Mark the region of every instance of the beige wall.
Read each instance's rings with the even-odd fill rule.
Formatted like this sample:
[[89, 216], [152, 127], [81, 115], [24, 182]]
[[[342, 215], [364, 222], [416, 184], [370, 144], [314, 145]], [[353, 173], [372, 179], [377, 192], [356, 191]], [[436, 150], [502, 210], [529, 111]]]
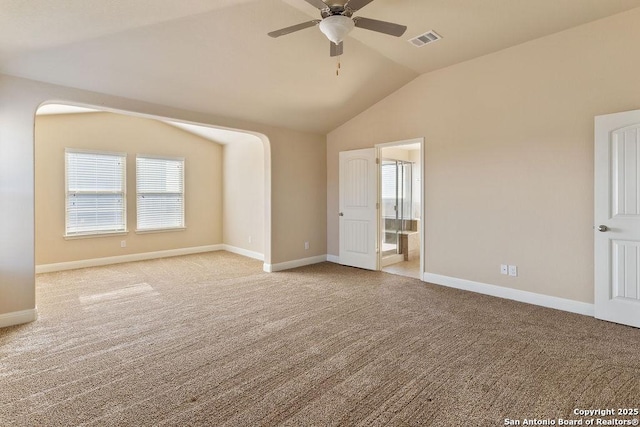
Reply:
[[[299, 134], [298, 138], [293, 138], [284, 143], [272, 146], [272, 187], [281, 189], [281, 191], [272, 190], [273, 215], [287, 219], [287, 221], [274, 222], [272, 228], [272, 247], [278, 247], [283, 257], [292, 260], [317, 256], [326, 254], [326, 207], [326, 144], [304, 138], [304, 134]], [[309, 242], [310, 250], [304, 250], [304, 241]]]
[[231, 246], [260, 254], [264, 254], [264, 151], [261, 141], [256, 137], [248, 135], [243, 138], [229, 143], [223, 146], [223, 239], [224, 243]]
[[[110, 113], [87, 113], [37, 116], [35, 130], [35, 184], [36, 264], [40, 265], [88, 259], [212, 245], [222, 243], [222, 147], [218, 144], [155, 120]], [[64, 239], [65, 229], [65, 188], [64, 153], [67, 148], [122, 152], [127, 153], [127, 218], [128, 234], [124, 235], [84, 238]], [[183, 157], [185, 161], [185, 216], [186, 230], [154, 233], [136, 234], [136, 211], [135, 160], [137, 154]], [[126, 247], [122, 248], [120, 242], [126, 240]]]
[[[640, 10], [634, 10], [437, 71], [423, 75], [328, 135], [327, 149], [328, 187], [328, 254], [338, 255], [338, 151], [424, 136], [426, 143], [425, 157], [426, 213], [424, 235], [426, 239], [425, 268], [427, 272], [585, 302], [593, 302], [593, 128], [595, 115], [640, 108], [640, 57], [635, 50], [640, 43]], [[516, 264], [519, 269], [519, 278], [499, 275], [500, 263]]]
[[[33, 81], [0, 74], [0, 201], [0, 304], [0, 321], [6, 324], [16, 321], [27, 321], [33, 314], [36, 302], [35, 294], [34, 159], [34, 114], [42, 102], [69, 102], [185, 121], [248, 131], [259, 137], [264, 144], [265, 178], [265, 263], [272, 265], [326, 254], [326, 157], [325, 136], [293, 131], [248, 121], [179, 109], [135, 100]], [[304, 250], [303, 241], [311, 241], [311, 250]]]
[[392, 159], [396, 160], [409, 161], [410, 151], [402, 148], [392, 147], [383, 147], [380, 151], [381, 157], [385, 159]]

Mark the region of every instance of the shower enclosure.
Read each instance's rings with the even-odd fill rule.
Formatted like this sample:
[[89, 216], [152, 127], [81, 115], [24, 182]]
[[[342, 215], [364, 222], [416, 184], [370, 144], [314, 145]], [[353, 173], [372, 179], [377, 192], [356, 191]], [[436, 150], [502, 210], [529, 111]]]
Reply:
[[397, 258], [395, 262], [403, 259], [396, 255], [402, 255], [401, 234], [406, 231], [413, 231], [412, 183], [413, 163], [399, 160], [383, 159], [381, 167], [381, 225], [382, 229], [381, 236], [381, 249], [384, 263], [384, 258]]

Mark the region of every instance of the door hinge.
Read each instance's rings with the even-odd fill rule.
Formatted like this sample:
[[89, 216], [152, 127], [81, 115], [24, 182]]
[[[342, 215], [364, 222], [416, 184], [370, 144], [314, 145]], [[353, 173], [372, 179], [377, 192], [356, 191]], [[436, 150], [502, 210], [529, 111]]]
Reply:
[[380, 159], [378, 158], [376, 158], [376, 164], [380, 164]]
[[377, 201], [376, 205], [376, 209], [379, 209], [379, 204]]

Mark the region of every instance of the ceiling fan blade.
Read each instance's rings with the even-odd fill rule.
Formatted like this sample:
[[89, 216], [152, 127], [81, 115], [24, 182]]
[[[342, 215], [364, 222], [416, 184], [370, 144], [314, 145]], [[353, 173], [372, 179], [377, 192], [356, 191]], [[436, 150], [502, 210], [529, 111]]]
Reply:
[[340, 42], [337, 46], [334, 42], [330, 42], [330, 57], [334, 57], [342, 55], [343, 51], [343, 42]]
[[349, 9], [354, 12], [364, 7], [373, 1], [374, 0], [349, 0], [344, 7]]
[[313, 20], [307, 22], [284, 28], [268, 33], [269, 36], [275, 38], [292, 33], [293, 32], [297, 31], [317, 25], [321, 20]]
[[382, 33], [394, 36], [399, 37], [403, 35], [407, 28], [406, 26], [388, 22], [382, 21], [361, 17], [354, 17], [353, 19], [355, 26], [361, 28]]
[[308, 3], [317, 8], [321, 10], [328, 8], [327, 4], [326, 4], [321, 0], [304, 0]]

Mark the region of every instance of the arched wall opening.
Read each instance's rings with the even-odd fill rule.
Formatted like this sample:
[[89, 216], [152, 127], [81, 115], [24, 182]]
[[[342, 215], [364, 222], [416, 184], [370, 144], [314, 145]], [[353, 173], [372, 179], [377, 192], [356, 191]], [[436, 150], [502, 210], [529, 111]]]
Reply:
[[[73, 102], [52, 100], [42, 103], [36, 112], [34, 141], [35, 201], [35, 254], [36, 272], [42, 272], [222, 249], [269, 262], [271, 258], [271, 183], [270, 146], [268, 138], [263, 134], [137, 112]], [[64, 148], [127, 152], [127, 234], [86, 239], [64, 238]], [[135, 154], [185, 157], [185, 200], [186, 230], [168, 233], [135, 233]]]
[[326, 260], [326, 223], [327, 201], [326, 136], [299, 131], [210, 113], [186, 110], [124, 97], [57, 85], [0, 74], [0, 191], [4, 200], [0, 205], [0, 216], [3, 220], [0, 231], [0, 327], [15, 325], [37, 319], [35, 276], [35, 194], [34, 145], [35, 113], [41, 105], [49, 103], [68, 104], [102, 109], [113, 112], [121, 111], [148, 118], [169, 118], [186, 123], [245, 130], [259, 138], [264, 145], [265, 183], [265, 227], [264, 270], [277, 271]]

